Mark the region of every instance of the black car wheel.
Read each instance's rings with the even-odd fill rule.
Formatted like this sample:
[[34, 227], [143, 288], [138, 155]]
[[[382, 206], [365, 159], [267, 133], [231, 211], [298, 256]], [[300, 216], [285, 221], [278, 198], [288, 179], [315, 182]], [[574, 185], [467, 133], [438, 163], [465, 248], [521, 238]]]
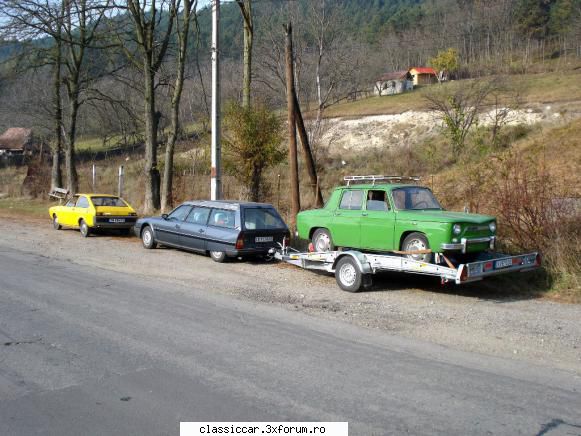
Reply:
[[56, 230], [60, 230], [62, 227], [59, 222], [58, 219], [57, 215], [55, 214], [53, 217], [53, 228]]
[[227, 258], [226, 253], [222, 251], [210, 251], [209, 253], [211, 258], [216, 262], [221, 263], [225, 262], [225, 261]]
[[[416, 251], [429, 250], [430, 248], [427, 238], [423, 233], [415, 232], [408, 235], [404, 240], [402, 244], [402, 251]], [[407, 254], [406, 257], [413, 260], [420, 261], [428, 263], [431, 262], [432, 257], [432, 253], [419, 253], [417, 254]]]
[[312, 239], [313, 247], [316, 252], [322, 252], [333, 251], [335, 248], [330, 233], [327, 229], [322, 228], [316, 230], [313, 235]]
[[79, 224], [80, 228], [80, 233], [82, 237], [88, 237], [90, 233], [90, 229], [86, 222], [83, 220], [81, 220]]
[[157, 242], [156, 242], [154, 237], [153, 232], [150, 226], [146, 226], [142, 231], [141, 234], [142, 243], [145, 249], [152, 249], [156, 247], [157, 246]]

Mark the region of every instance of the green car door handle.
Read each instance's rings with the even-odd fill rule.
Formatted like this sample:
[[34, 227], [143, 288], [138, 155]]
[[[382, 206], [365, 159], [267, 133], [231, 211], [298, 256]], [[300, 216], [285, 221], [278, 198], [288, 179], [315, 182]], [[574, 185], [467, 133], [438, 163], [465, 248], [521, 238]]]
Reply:
[[341, 214], [342, 213], [336, 212], [335, 211], [335, 216], [340, 216]]
[[368, 216], [368, 213], [364, 213], [366, 212], [362, 213], [362, 216]]

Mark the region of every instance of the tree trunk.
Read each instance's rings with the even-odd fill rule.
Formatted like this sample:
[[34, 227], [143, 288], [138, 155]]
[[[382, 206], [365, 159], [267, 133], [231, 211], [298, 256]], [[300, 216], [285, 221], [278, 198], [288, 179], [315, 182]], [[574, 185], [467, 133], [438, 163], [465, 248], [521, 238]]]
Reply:
[[175, 145], [179, 128], [179, 105], [176, 105], [172, 102], [171, 126], [165, 152], [165, 160], [161, 196], [161, 208], [162, 212], [166, 212], [173, 207], [173, 171], [174, 153]]
[[159, 187], [159, 171], [157, 167], [157, 116], [155, 106], [155, 100], [154, 79], [150, 63], [145, 59], [144, 64], [145, 100], [144, 114], [145, 120], [145, 165], [144, 169], [145, 183], [144, 213], [149, 214], [160, 208]]
[[260, 188], [262, 177], [262, 168], [255, 166], [253, 169], [251, 186], [250, 191], [250, 201], [255, 202], [260, 202]]
[[161, 208], [164, 213], [173, 206], [173, 162], [175, 145], [179, 129], [179, 112], [184, 81], [184, 74], [191, 14], [193, 6], [190, 1], [186, 0], [183, 7], [183, 18], [182, 22], [183, 26], [181, 31], [177, 23], [179, 47], [177, 71], [174, 90], [171, 103], [171, 128], [166, 146], [165, 157], [164, 175], [161, 196]]
[[[316, 130], [318, 131], [322, 117], [323, 107], [322, 87], [321, 80], [321, 69], [322, 61], [324, 54], [324, 27], [322, 22], [320, 32], [318, 36], [318, 54], [316, 68], [316, 77], [317, 99], [318, 104]], [[322, 20], [324, 23], [326, 10], [325, 9], [326, 5], [324, 0], [322, 0], [322, 13], [323, 15]]]
[[54, 100], [54, 125], [53, 129], [55, 137], [52, 149], [51, 189], [52, 192], [57, 187], [62, 187], [61, 157], [62, 149], [62, 111], [61, 88], [61, 64], [62, 60], [61, 49], [61, 40], [58, 36], [55, 41], [55, 48], [56, 52], [53, 78]]
[[290, 21], [286, 28], [286, 74], [287, 96], [288, 121], [289, 135], [289, 158], [291, 198], [291, 211], [290, 224], [292, 229], [296, 229], [296, 217], [300, 210], [300, 196], [298, 176], [297, 144], [296, 141], [296, 125], [294, 101], [295, 90], [294, 85], [293, 51], [292, 34], [292, 25]]
[[77, 85], [77, 79], [72, 79], [74, 82], [70, 84], [69, 91], [70, 108], [68, 129], [66, 131], [67, 138], [65, 144], [65, 164], [67, 183], [67, 188], [70, 193], [76, 193], [78, 190], [78, 177], [76, 169], [75, 156], [75, 150], [76, 128], [79, 105], [79, 93]]

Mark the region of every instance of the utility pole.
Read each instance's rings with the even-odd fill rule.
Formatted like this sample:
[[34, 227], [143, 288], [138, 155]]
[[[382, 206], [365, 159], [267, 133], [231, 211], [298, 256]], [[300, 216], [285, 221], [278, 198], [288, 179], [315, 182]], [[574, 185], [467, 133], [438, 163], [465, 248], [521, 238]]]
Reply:
[[211, 137], [211, 200], [219, 200], [222, 196], [221, 171], [221, 155], [220, 132], [220, 79], [219, 56], [219, 30], [220, 8], [220, 0], [212, 0], [212, 90], [211, 123], [212, 128]]
[[296, 217], [300, 210], [300, 196], [298, 176], [297, 141], [296, 132], [296, 115], [294, 97], [295, 93], [294, 84], [294, 62], [292, 36], [292, 25], [290, 21], [286, 27], [286, 74], [287, 96], [288, 119], [289, 135], [289, 158], [290, 174], [291, 196], [291, 216], [290, 220], [291, 228], [296, 229]]
[[123, 196], [124, 186], [124, 167], [125, 166], [121, 165], [118, 170], [118, 196], [121, 197]]

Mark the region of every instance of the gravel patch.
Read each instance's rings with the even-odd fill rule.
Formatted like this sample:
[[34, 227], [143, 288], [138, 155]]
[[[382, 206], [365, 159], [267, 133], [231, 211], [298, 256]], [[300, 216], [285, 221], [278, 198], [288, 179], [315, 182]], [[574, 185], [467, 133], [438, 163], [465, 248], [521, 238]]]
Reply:
[[74, 230], [53, 231], [50, 220], [20, 219], [0, 215], [0, 251], [17, 250], [75, 263], [138, 276], [162, 279], [187, 285], [191, 283], [204, 284], [208, 292], [223, 293], [237, 298], [273, 305], [327, 319], [339, 320], [412, 338], [420, 339], [461, 350], [525, 361], [572, 371], [581, 377], [581, 306], [557, 303], [527, 296], [526, 292], [511, 294], [502, 290], [492, 293], [477, 283], [459, 287], [452, 285], [441, 287], [437, 279], [396, 274], [385, 274], [377, 278], [371, 291], [354, 294], [343, 292], [337, 287], [334, 277], [302, 270], [287, 264], [234, 261], [218, 265], [208, 257], [166, 248], [144, 250], [138, 238], [107, 235], [97, 235], [84, 239]]

